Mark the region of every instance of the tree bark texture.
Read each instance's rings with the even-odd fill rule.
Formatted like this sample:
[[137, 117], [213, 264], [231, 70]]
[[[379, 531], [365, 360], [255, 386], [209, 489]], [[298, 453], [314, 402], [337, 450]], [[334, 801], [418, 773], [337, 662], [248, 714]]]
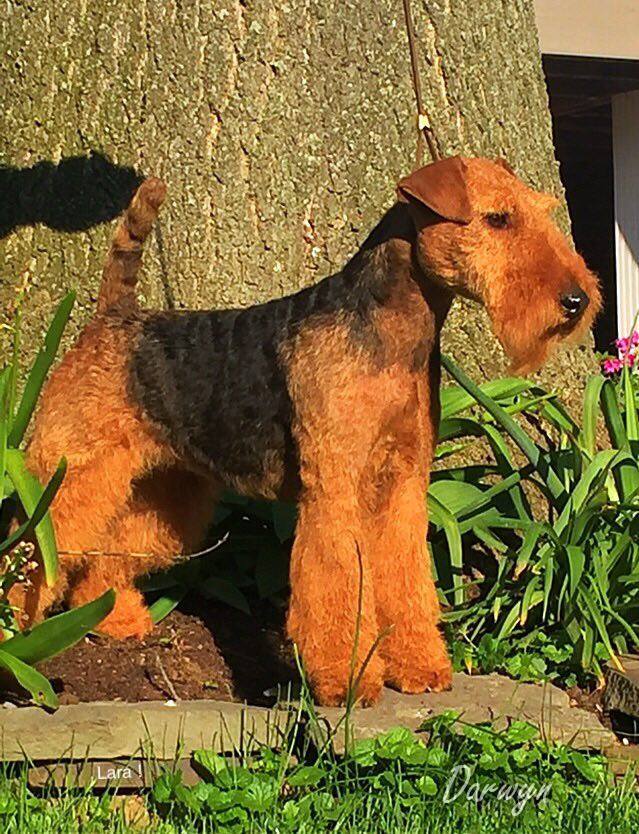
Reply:
[[[0, 68], [0, 236], [0, 302], [6, 318], [30, 262], [23, 316], [26, 352], [37, 346], [55, 304], [70, 287], [78, 290], [78, 303], [67, 341], [94, 310], [101, 269], [112, 228], [110, 221], [128, 200], [138, 176], [160, 175], [170, 188], [158, 235], [149, 241], [140, 288], [141, 302], [152, 306], [205, 307], [245, 305], [296, 290], [341, 267], [394, 198], [394, 183], [414, 167], [417, 135], [414, 96], [401, 0], [92, 0], [8, 0], [0, 26], [5, 59]], [[412, 0], [425, 97], [441, 154], [504, 156], [530, 184], [561, 194], [531, 0]], [[446, 327], [444, 346], [479, 380], [504, 371], [505, 362], [480, 308], [458, 301]], [[576, 391], [594, 360], [588, 347], [562, 354], [542, 375], [546, 383]]]

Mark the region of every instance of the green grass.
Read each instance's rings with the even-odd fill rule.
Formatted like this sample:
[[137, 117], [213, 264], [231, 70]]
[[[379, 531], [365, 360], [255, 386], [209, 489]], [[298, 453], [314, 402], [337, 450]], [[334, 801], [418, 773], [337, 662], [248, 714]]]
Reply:
[[[250, 756], [222, 757], [207, 749], [193, 755], [203, 780], [193, 787], [184, 785], [180, 772], [170, 768], [160, 771], [153, 787], [142, 796], [144, 818], [130, 824], [112, 805], [114, 790], [98, 795], [90, 789], [45, 790], [37, 795], [27, 787], [24, 773], [13, 779], [8, 772], [0, 776], [0, 825], [6, 834], [74, 834], [132, 834], [137, 831], [173, 834], [220, 832], [227, 834], [307, 834], [341, 832], [352, 834], [419, 832], [475, 834], [497, 832], [555, 834], [621, 834], [639, 831], [639, 807], [633, 773], [615, 785], [603, 758], [544, 741], [533, 726], [519, 721], [498, 732], [489, 725], [466, 725], [451, 712], [425, 723], [419, 739], [402, 727], [352, 746], [345, 755], [336, 755], [331, 744], [323, 744], [310, 712], [305, 723], [295, 725], [296, 732], [283, 739], [280, 749], [263, 748]], [[498, 791], [508, 791], [508, 796], [497, 797]]]
[[109, 793], [99, 798], [88, 792], [67, 792], [60, 797], [33, 797], [23, 785], [12, 786], [0, 781], [0, 824], [6, 834], [132, 834], [143, 832], [158, 834], [186, 834], [192, 832], [221, 832], [240, 831], [244, 834], [309, 834], [317, 832], [342, 832], [350, 834], [402, 834], [412, 832], [423, 834], [493, 834], [497, 832], [553, 834], [634, 834], [639, 828], [639, 802], [627, 789], [604, 787], [570, 788], [562, 803], [551, 802], [543, 809], [531, 807], [515, 818], [507, 804], [492, 802], [481, 808], [465, 800], [446, 805], [439, 799], [425, 798], [417, 804], [407, 805], [402, 794], [391, 788], [367, 792], [347, 793], [337, 802], [320, 793], [313, 797], [315, 809], [311, 820], [297, 821], [289, 803], [283, 800], [266, 812], [255, 814], [239, 827], [232, 823], [226, 825], [197, 813], [187, 812], [163, 818], [153, 815], [147, 825], [126, 824], [120, 812], [112, 810]]

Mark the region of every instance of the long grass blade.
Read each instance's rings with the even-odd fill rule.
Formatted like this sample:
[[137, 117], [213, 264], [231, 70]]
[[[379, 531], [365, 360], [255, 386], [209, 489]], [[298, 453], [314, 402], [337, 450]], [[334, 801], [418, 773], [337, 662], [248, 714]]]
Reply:
[[22, 440], [49, 370], [55, 359], [62, 335], [71, 313], [75, 300], [75, 292], [69, 292], [59, 305], [44, 340], [44, 345], [37, 355], [28, 377], [19, 407], [12, 422], [9, 437], [9, 446], [18, 447]]
[[537, 470], [553, 496], [557, 500], [561, 500], [565, 495], [565, 488], [556, 473], [542, 455], [539, 449], [520, 426], [489, 396], [478, 386], [469, 379], [466, 375], [449, 357], [442, 355], [441, 361], [446, 371], [494, 417], [497, 422], [507, 433]]
[[585, 389], [583, 406], [582, 427], [581, 435], [580, 439], [585, 452], [590, 458], [594, 457], [596, 446], [597, 421], [599, 414], [599, 405], [601, 393], [604, 382], [604, 377], [599, 374], [590, 377], [587, 382]]
[[455, 605], [461, 605], [463, 601], [463, 578], [462, 574], [463, 562], [462, 539], [455, 517], [433, 494], [429, 493], [429, 513], [432, 521], [444, 530], [449, 549], [453, 588], [453, 600]]
[[19, 633], [1, 645], [4, 652], [28, 664], [35, 664], [52, 657], [75, 644], [98, 625], [112, 611], [115, 601], [115, 591], [109, 590], [95, 600], [78, 608], [50, 617], [26, 633]]
[[10, 672], [21, 686], [30, 693], [35, 703], [53, 709], [58, 708], [59, 702], [50, 683], [45, 676], [16, 657], [6, 652], [3, 647], [0, 651], [0, 665]]
[[36, 519], [34, 528], [44, 568], [46, 581], [50, 588], [55, 583], [57, 576], [58, 560], [54, 529], [48, 508], [62, 481], [66, 470], [66, 460], [62, 460], [44, 491], [36, 477], [27, 469], [23, 453], [16, 449], [8, 449], [6, 456], [7, 472], [14, 486], [27, 515]]
[[6, 455], [9, 424], [8, 411], [8, 404], [6, 400], [8, 378], [9, 374], [8, 368], [0, 372], [0, 506], [5, 498], [5, 485]]

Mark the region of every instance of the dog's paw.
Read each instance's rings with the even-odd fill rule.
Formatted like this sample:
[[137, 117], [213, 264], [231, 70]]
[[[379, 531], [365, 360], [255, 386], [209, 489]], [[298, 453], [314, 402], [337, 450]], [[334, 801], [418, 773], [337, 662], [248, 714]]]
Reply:
[[119, 640], [131, 638], [142, 640], [152, 631], [154, 625], [149, 612], [142, 600], [140, 593], [136, 590], [125, 589], [117, 592], [115, 605], [112, 611], [97, 627], [98, 632]]
[[[324, 706], [345, 706], [349, 700], [349, 684], [348, 673], [333, 676], [324, 674], [316, 676], [312, 687], [316, 702]], [[352, 702], [364, 706], [369, 706], [377, 702], [380, 698], [383, 686], [383, 665], [378, 661], [369, 665], [358, 682], [352, 695]]]
[[452, 668], [450, 662], [446, 660], [437, 666], [430, 666], [422, 669], [408, 667], [400, 672], [387, 674], [386, 684], [401, 692], [413, 694], [427, 692], [438, 692], [449, 690], [452, 686]]

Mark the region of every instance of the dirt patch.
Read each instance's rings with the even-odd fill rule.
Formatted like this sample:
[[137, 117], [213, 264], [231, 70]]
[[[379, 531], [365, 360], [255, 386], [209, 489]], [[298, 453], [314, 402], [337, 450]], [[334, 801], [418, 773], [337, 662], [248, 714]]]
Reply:
[[199, 699], [245, 701], [255, 704], [271, 704], [274, 698], [264, 692], [296, 678], [291, 645], [285, 639], [283, 620], [271, 606], [254, 604], [251, 617], [227, 606], [193, 598], [165, 618], [144, 641], [116, 641], [105, 637], [89, 636], [72, 648], [38, 667], [51, 681], [62, 703], [94, 701], [134, 701], [180, 699]]

